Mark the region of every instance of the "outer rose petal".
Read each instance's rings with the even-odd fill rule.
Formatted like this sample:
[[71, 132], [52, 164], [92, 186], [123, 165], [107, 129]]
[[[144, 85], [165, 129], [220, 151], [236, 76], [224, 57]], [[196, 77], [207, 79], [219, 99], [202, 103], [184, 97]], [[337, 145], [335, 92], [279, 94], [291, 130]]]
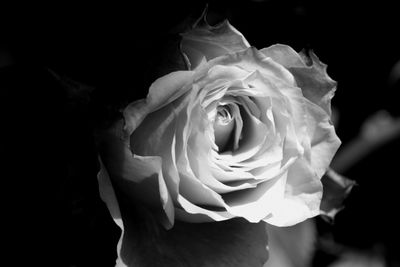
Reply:
[[132, 154], [129, 147], [129, 140], [120, 137], [122, 130], [122, 121], [118, 121], [113, 128], [102, 134], [102, 140], [100, 140], [99, 145], [101, 156], [108, 173], [112, 176], [113, 182], [122, 193], [134, 203], [138, 201], [146, 203], [150, 208], [156, 210], [154, 211], [166, 228], [170, 228], [174, 222], [174, 209], [172, 201], [162, 174], [162, 159], [159, 157], [141, 157]]
[[191, 65], [191, 69], [195, 69], [199, 65], [203, 58], [209, 60], [219, 56], [249, 48], [250, 46], [245, 37], [226, 20], [215, 26], [210, 26], [206, 20], [206, 14], [204, 12], [202, 17], [197, 21], [192, 29], [185, 33], [181, 34], [182, 36], [181, 48], [183, 53], [187, 56]]
[[[237, 73], [243, 72], [243, 70], [249, 74], [257, 72], [261, 73], [263, 75], [267, 76], [271, 83], [273, 82], [279, 85], [284, 86], [288, 85], [293, 86], [295, 82], [293, 75], [286, 69], [281, 65], [277, 63], [273, 60], [264, 56], [263, 54], [254, 47], [250, 47], [242, 51], [225, 55], [215, 58], [204, 64], [199, 67], [196, 72], [195, 77], [201, 77], [205, 75], [208, 75], [209, 71], [212, 67], [221, 65], [226, 67], [227, 66], [234, 66], [240, 69]], [[216, 73], [222, 74], [222, 71]], [[243, 80], [246, 77], [242, 77]]]
[[125, 108], [123, 113], [125, 121], [124, 129], [126, 132], [125, 134], [129, 136], [138, 126], [148, 114], [171, 102], [182, 94], [188, 89], [184, 86], [193, 80], [193, 72], [189, 71], [176, 71], [159, 78], [151, 86], [147, 98], [136, 101], [130, 104]]
[[126, 265], [121, 261], [120, 256], [120, 251], [122, 246], [122, 242], [124, 233], [124, 226], [119, 206], [117, 198], [114, 190], [108, 173], [103, 164], [100, 158], [100, 170], [97, 177], [98, 177], [99, 189], [101, 199], [105, 202], [110, 213], [114, 221], [120, 228], [122, 232], [117, 247], [118, 258], [116, 262], [116, 267], [125, 267]]
[[329, 77], [326, 71], [327, 65], [323, 64], [313, 52], [310, 52], [310, 57], [308, 57], [303, 53], [298, 53], [290, 47], [285, 45], [277, 44], [261, 50], [264, 55], [271, 58], [278, 63], [282, 65], [290, 71], [294, 76], [298, 85], [302, 90], [305, 97], [318, 105], [326, 111], [330, 116], [331, 112], [330, 102], [336, 89], [336, 82]]
[[341, 142], [335, 132], [335, 128], [331, 122], [330, 117], [318, 106], [313, 103], [306, 101], [309, 116], [307, 118], [307, 130], [311, 140], [311, 165], [316, 172], [318, 177], [322, 177], [327, 170], [331, 161], [339, 147]]
[[108, 173], [104, 166], [104, 165], [101, 159], [99, 159], [100, 165], [100, 170], [97, 176], [99, 185], [99, 190], [101, 199], [105, 202], [113, 219], [118, 226], [122, 229], [123, 229], [123, 224], [119, 207], [117, 199]]
[[289, 169], [287, 176], [287, 178], [284, 198], [271, 207], [273, 208], [272, 215], [264, 219], [266, 222], [276, 226], [290, 226], [305, 220], [306, 219], [319, 215], [319, 209], [322, 196], [322, 184], [319, 178], [303, 157], [296, 161]]

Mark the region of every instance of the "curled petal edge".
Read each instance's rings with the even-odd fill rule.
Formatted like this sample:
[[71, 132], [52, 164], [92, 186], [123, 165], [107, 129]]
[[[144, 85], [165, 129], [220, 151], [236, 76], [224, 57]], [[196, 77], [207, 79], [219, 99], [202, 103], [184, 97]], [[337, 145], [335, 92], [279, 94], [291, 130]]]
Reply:
[[334, 95], [337, 86], [337, 82], [331, 79], [327, 73], [327, 65], [321, 62], [314, 52], [310, 51], [307, 53], [303, 51], [298, 53], [289, 46], [281, 44], [277, 44], [260, 50], [265, 56], [269, 57], [289, 70], [294, 76], [299, 87], [302, 88], [303, 94], [306, 98], [323, 108], [331, 116], [331, 111], [330, 102]]

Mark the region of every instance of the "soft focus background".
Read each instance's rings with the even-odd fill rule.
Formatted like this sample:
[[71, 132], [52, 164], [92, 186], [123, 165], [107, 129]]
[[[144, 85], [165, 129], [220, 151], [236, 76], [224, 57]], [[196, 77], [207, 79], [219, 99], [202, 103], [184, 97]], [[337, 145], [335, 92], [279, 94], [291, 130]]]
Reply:
[[[93, 118], [93, 110], [98, 110], [94, 117], [102, 120], [120, 105], [145, 95], [152, 76], [147, 70], [148, 65], [162, 61], [160, 45], [168, 31], [190, 15], [199, 17], [207, 1], [171, 1], [122, 4], [113, 3], [40, 5], [38, 3], [0, 8], [0, 78], [2, 137], [2, 153], [7, 157], [3, 189], [11, 194], [5, 194], [5, 220], [10, 223], [4, 230], [12, 236], [4, 240], [10, 249], [9, 259], [15, 262], [40, 260], [52, 266], [112, 266], [115, 256], [114, 247], [118, 237], [118, 229], [113, 225], [97, 192], [96, 176], [97, 164], [91, 128], [96, 122]], [[400, 79], [400, 42], [398, 36], [398, 10], [393, 2], [315, 1], [244, 0], [240, 1], [209, 1], [209, 22], [214, 23], [226, 18], [258, 49], [277, 43], [288, 44], [297, 50], [312, 49], [328, 66], [328, 74], [339, 83], [333, 103], [334, 124], [343, 143], [331, 167], [348, 178], [356, 181], [358, 185], [346, 201], [346, 208], [338, 214], [333, 224], [319, 217], [293, 229], [273, 230], [274, 250], [281, 250], [283, 259], [293, 258], [284, 262], [277, 260], [276, 266], [400, 266], [399, 249], [398, 195], [399, 175], [397, 171], [400, 135], [400, 108], [398, 102]], [[64, 76], [88, 85], [87, 92], [96, 87], [93, 95], [103, 108], [87, 107], [88, 100], [83, 95], [75, 96], [59, 84], [60, 79], [72, 83]], [[289, 246], [297, 241], [306, 240], [310, 248]], [[309, 251], [306, 261], [299, 260], [303, 251]], [[49, 74], [48, 69], [58, 73], [61, 77]]]

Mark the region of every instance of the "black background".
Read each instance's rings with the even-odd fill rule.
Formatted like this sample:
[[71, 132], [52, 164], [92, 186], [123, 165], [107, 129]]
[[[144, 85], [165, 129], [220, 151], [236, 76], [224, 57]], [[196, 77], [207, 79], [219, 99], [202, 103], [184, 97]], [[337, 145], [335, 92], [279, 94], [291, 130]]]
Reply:
[[[9, 222], [4, 231], [12, 236], [4, 242], [10, 250], [9, 258], [14, 261], [40, 262], [52, 266], [113, 266], [118, 230], [109, 218], [104, 205], [98, 197], [96, 179], [97, 166], [95, 145], [92, 132], [98, 121], [124, 103], [145, 96], [149, 82], [145, 70], [150, 62], [157, 62], [160, 53], [160, 41], [170, 29], [189, 16], [199, 16], [207, 1], [165, 1], [161, 2], [147, 1], [130, 3], [95, 3], [33, 4], [1, 8], [0, 49], [13, 56], [15, 65], [2, 68], [0, 73], [2, 126], [2, 153], [7, 159], [2, 177], [5, 208], [3, 220]], [[390, 87], [387, 82], [390, 69], [400, 58], [398, 31], [398, 12], [393, 3], [382, 1], [368, 3], [349, 1], [209, 1], [210, 22], [227, 18], [244, 35], [250, 43], [260, 49], [275, 43], [287, 44], [299, 51], [304, 48], [313, 49], [322, 61], [328, 64], [328, 74], [339, 83], [333, 104], [341, 114], [337, 131], [344, 144], [357, 135], [361, 124], [367, 116], [380, 109], [387, 109], [394, 115], [400, 115], [397, 105], [398, 88]], [[348, 208], [340, 214], [333, 230], [338, 241], [354, 247], [369, 247], [376, 243], [383, 243], [391, 258], [397, 247], [398, 233], [395, 216], [397, 208], [396, 202], [397, 174], [396, 166], [397, 142], [377, 152], [345, 174], [360, 184], [348, 201]], [[95, 100], [90, 103], [85, 99], [71, 97], [66, 89], [48, 72], [46, 68], [96, 88], [91, 97]], [[56, 264], [50, 258], [58, 259]]]

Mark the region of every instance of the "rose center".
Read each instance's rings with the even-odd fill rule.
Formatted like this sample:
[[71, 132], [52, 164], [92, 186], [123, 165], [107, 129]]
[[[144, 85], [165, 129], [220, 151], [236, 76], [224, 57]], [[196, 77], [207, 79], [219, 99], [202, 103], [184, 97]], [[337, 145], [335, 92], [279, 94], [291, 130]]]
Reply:
[[221, 105], [217, 107], [217, 111], [216, 116], [214, 122], [214, 132], [215, 142], [218, 147], [219, 147], [219, 151], [222, 152], [228, 149], [232, 134], [235, 126], [235, 122], [231, 113], [230, 107], [227, 105]]

